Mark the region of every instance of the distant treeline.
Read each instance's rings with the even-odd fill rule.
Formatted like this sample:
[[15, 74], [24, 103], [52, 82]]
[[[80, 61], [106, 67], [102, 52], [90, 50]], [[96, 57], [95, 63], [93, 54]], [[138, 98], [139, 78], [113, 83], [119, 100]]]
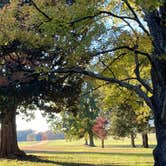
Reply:
[[64, 134], [62, 134], [64, 133], [56, 134], [51, 131], [41, 132], [37, 132], [30, 129], [26, 130], [20, 131], [17, 131], [17, 139], [19, 142], [22, 141], [34, 141], [49, 140], [60, 139], [64, 139]]

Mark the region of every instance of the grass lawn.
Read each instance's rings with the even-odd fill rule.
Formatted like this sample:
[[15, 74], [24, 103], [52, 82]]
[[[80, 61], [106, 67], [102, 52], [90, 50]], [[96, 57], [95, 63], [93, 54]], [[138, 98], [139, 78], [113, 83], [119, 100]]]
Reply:
[[0, 159], [0, 166], [103, 166], [113, 166], [117, 165], [126, 166], [152, 166], [153, 164], [152, 150], [153, 150], [155, 143], [155, 136], [151, 134], [149, 137], [150, 148], [146, 149], [141, 147], [141, 140], [139, 135], [136, 140], [137, 148], [130, 148], [130, 141], [128, 138], [117, 140], [110, 138], [105, 141], [105, 147], [104, 149], [100, 147], [100, 141], [95, 139], [96, 147], [90, 147], [83, 145], [84, 141], [83, 140], [77, 141], [68, 142], [64, 140], [45, 141], [41, 142], [24, 142], [19, 144], [21, 149], [25, 150], [29, 155], [33, 155], [33, 157], [30, 157], [23, 161], [17, 160], [6, 160]]

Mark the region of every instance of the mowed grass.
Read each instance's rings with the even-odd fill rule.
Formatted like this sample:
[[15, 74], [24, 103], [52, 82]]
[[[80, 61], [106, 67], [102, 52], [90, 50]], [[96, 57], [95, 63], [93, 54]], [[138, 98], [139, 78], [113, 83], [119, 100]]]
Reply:
[[113, 166], [117, 165], [128, 166], [153, 166], [153, 160], [152, 151], [156, 143], [155, 140], [155, 134], [149, 135], [149, 140], [150, 148], [146, 149], [141, 147], [141, 140], [140, 136], [137, 137], [136, 142], [137, 148], [130, 148], [130, 139], [127, 138], [123, 139], [116, 139], [110, 138], [105, 141], [105, 147], [104, 149], [100, 147], [100, 140], [95, 140], [96, 147], [91, 147], [85, 146], [83, 140], [77, 141], [71, 141], [71, 142], [63, 140], [46, 141], [40, 142], [24, 142], [19, 144], [21, 149], [26, 150], [27, 154], [32, 155], [37, 157], [30, 157], [23, 161], [19, 160], [8, 160], [0, 159], [0, 166]]

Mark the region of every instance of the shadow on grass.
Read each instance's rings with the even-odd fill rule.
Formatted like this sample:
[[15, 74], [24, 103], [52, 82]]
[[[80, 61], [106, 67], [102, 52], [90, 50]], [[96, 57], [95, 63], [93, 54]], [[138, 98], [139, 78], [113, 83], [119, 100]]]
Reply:
[[123, 156], [130, 156], [145, 157], [149, 157], [153, 154], [149, 153], [134, 153], [130, 152], [132, 153], [120, 152], [79, 152], [67, 151], [69, 152], [61, 151], [46, 151], [30, 150], [25, 150], [26, 153], [31, 153], [36, 154], [40, 153], [47, 154], [56, 154], [54, 155], [59, 154], [67, 154], [72, 155], [70, 154], [74, 155], [81, 154], [98, 155], [107, 155], [112, 156], [116, 155]]
[[156, 144], [153, 144], [149, 145], [149, 147], [154, 149], [156, 146]]
[[105, 145], [105, 148], [131, 148], [131, 145]]
[[[28, 155], [20, 158], [17, 159], [20, 161], [25, 161], [37, 163], [41, 163], [52, 164], [57, 164], [63, 166], [99, 166], [99, 165], [84, 163], [78, 163], [64, 162], [54, 161], [46, 159], [43, 158], [45, 157], [36, 156], [32, 155]], [[100, 164], [100, 166], [118, 166], [118, 164], [115, 164], [105, 165], [106, 164], [102, 165]]]
[[[109, 148], [132, 148], [131, 145], [107, 145], [104, 147]], [[155, 148], [156, 145], [155, 144], [151, 144], [150, 146], [149, 144], [149, 148]], [[141, 145], [136, 145], [136, 148], [143, 148], [143, 146]]]

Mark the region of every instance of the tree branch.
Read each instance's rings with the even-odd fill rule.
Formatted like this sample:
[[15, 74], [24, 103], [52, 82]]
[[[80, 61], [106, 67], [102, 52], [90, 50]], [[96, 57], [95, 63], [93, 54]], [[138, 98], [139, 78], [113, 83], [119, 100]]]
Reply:
[[40, 13], [49, 21], [53, 20], [51, 19], [53, 18], [51, 18], [44, 12], [39, 8], [33, 0], [31, 0], [31, 3], [39, 13]]
[[102, 73], [107, 69], [111, 72], [114, 78], [116, 78], [115, 74], [114, 73], [110, 67], [111, 66], [107, 65], [99, 58], [99, 60], [103, 65], [104, 66], [106, 67]]
[[122, 20], [127, 19], [131, 20], [135, 20], [136, 19], [131, 17], [125, 16], [119, 16], [111, 12], [105, 11], [99, 11], [99, 12], [93, 15], [86, 16], [81, 18], [76, 19], [70, 22], [71, 25], [75, 25], [73, 24], [89, 19], [93, 19], [98, 16], [103, 14], [107, 14], [106, 15], [121, 19]]
[[108, 85], [110, 83], [108, 82], [105, 83], [100, 85], [94, 88], [90, 89], [91, 90], [87, 92], [82, 94], [81, 96], [84, 96], [91, 93], [91, 91], [95, 91], [99, 89], [104, 86]]
[[117, 47], [110, 49], [98, 52], [97, 53], [92, 55], [92, 58], [94, 55], [94, 57], [99, 55], [111, 52], [113, 52], [123, 49], [127, 49], [128, 50], [136, 53], [139, 54], [146, 56], [151, 63], [152, 63], [151, 55], [148, 53], [138, 50], [133, 47], [125, 46], [120, 46], [118, 47]]
[[140, 75], [140, 64], [138, 59], [138, 55], [136, 53], [135, 55], [135, 61], [136, 67], [134, 71], [138, 81], [151, 93], [153, 93], [153, 89], [145, 82], [146, 81], [142, 79]]
[[[119, 55], [110, 62], [107, 66], [110, 66], [119, 59], [120, 61], [120, 58], [126, 55], [126, 53], [123, 53]], [[102, 71], [102, 73], [105, 72], [106, 68]]]
[[115, 14], [111, 12], [105, 11], [100, 11], [97, 13], [93, 15], [86, 16], [81, 18], [76, 19], [70, 22], [71, 26], [72, 25], [79, 22], [89, 19], [93, 19], [98, 16], [104, 14], [120, 19], [126, 23], [132, 30], [133, 32], [133, 29], [130, 24], [126, 21], [126, 19], [136, 21], [142, 30], [149, 36], [150, 36], [149, 32], [148, 31], [144, 26], [133, 9], [130, 5], [127, 0], [124, 0], [124, 1], [134, 16], [135, 17], [124, 16], [120, 16]]
[[126, 19], [136, 21], [134, 17], [124, 16], [120, 16], [115, 14], [111, 12], [105, 11], [100, 11], [99, 14], [106, 14], [113, 17], [118, 18], [122, 20]]
[[131, 90], [135, 91], [140, 97], [144, 99], [147, 104], [150, 108], [154, 108], [153, 107], [151, 100], [147, 95], [146, 93], [141, 90], [140, 86], [136, 85], [133, 85], [123, 81], [119, 80], [115, 78], [111, 78], [100, 75], [100, 74], [89, 71], [84, 70], [79, 67], [72, 67], [74, 68], [64, 69], [59, 69], [52, 71], [55, 73], [77, 73], [82, 74], [88, 76], [92, 78], [94, 78], [105, 81], [111, 83], [116, 84], [120, 86], [128, 89]]
[[124, 2], [132, 13], [134, 17], [134, 19], [138, 24], [143, 31], [149, 36], [150, 36], [149, 32], [148, 31], [144, 26], [138, 17], [136, 13], [128, 1], [129, 0], [123, 0]]

